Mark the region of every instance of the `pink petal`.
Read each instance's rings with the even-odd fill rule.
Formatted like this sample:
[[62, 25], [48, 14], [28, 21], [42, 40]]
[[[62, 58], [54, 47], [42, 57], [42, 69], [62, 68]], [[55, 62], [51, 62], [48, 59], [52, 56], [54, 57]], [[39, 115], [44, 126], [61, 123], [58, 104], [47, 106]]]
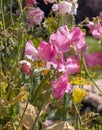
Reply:
[[32, 42], [33, 41], [27, 41], [25, 49], [25, 55], [26, 55], [28, 59], [37, 60], [38, 60], [38, 52], [34, 46]]

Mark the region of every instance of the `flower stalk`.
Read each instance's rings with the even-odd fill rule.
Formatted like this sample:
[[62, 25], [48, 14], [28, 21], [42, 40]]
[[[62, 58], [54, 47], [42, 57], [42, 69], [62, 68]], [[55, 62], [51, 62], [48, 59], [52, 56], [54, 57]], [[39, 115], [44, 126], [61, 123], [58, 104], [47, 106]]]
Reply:
[[3, 29], [5, 30], [5, 22], [4, 13], [3, 4], [3, 0], [1, 0], [1, 12], [3, 25]]
[[64, 101], [63, 108], [63, 120], [66, 121], [67, 117], [67, 95], [65, 93], [64, 97]]
[[86, 73], [91, 81], [99, 91], [101, 94], [102, 96], [102, 91], [98, 86], [91, 75], [90, 74], [87, 67], [86, 63], [84, 59], [84, 56], [82, 60], [83, 62], [83, 66], [85, 70]]

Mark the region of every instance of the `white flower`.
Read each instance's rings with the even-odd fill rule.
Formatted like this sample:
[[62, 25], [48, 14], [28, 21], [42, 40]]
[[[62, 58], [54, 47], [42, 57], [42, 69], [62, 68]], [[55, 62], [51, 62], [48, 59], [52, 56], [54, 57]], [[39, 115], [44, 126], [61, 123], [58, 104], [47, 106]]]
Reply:
[[72, 7], [72, 3], [70, 2], [65, 1], [61, 1], [58, 6], [58, 9], [60, 14], [64, 15], [71, 12]]

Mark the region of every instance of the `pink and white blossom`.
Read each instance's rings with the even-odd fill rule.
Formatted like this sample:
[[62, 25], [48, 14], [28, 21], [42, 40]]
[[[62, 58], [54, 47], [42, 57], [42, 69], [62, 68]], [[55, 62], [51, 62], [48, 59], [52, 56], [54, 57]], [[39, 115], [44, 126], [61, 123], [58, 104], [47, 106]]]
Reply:
[[53, 4], [52, 7], [52, 11], [58, 11], [58, 4]]
[[37, 25], [41, 25], [40, 24], [44, 17], [44, 12], [38, 7], [32, 10], [29, 10], [28, 15], [28, 25], [30, 28]]
[[102, 23], [93, 22], [89, 22], [88, 26], [90, 30], [90, 31], [95, 38], [97, 38], [102, 39]]
[[21, 60], [19, 63], [21, 66], [22, 64], [22, 71], [23, 73], [28, 75], [29, 77], [31, 75], [31, 71], [32, 67], [31, 63], [25, 60]]
[[28, 59], [37, 60], [38, 60], [38, 52], [36, 48], [35, 49], [34, 45], [32, 41], [27, 41], [25, 48], [25, 54]]
[[70, 14], [72, 6], [72, 3], [70, 2], [64, 1], [60, 1], [59, 6], [58, 4], [58, 9], [60, 14], [64, 15], [68, 13]]

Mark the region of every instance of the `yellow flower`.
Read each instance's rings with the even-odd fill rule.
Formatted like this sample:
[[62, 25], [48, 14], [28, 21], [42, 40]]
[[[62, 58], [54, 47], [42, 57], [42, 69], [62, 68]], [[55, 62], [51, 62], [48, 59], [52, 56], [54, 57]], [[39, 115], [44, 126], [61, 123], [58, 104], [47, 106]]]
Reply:
[[87, 93], [84, 89], [80, 88], [75, 88], [72, 94], [73, 101], [75, 104], [79, 103], [86, 97]]

